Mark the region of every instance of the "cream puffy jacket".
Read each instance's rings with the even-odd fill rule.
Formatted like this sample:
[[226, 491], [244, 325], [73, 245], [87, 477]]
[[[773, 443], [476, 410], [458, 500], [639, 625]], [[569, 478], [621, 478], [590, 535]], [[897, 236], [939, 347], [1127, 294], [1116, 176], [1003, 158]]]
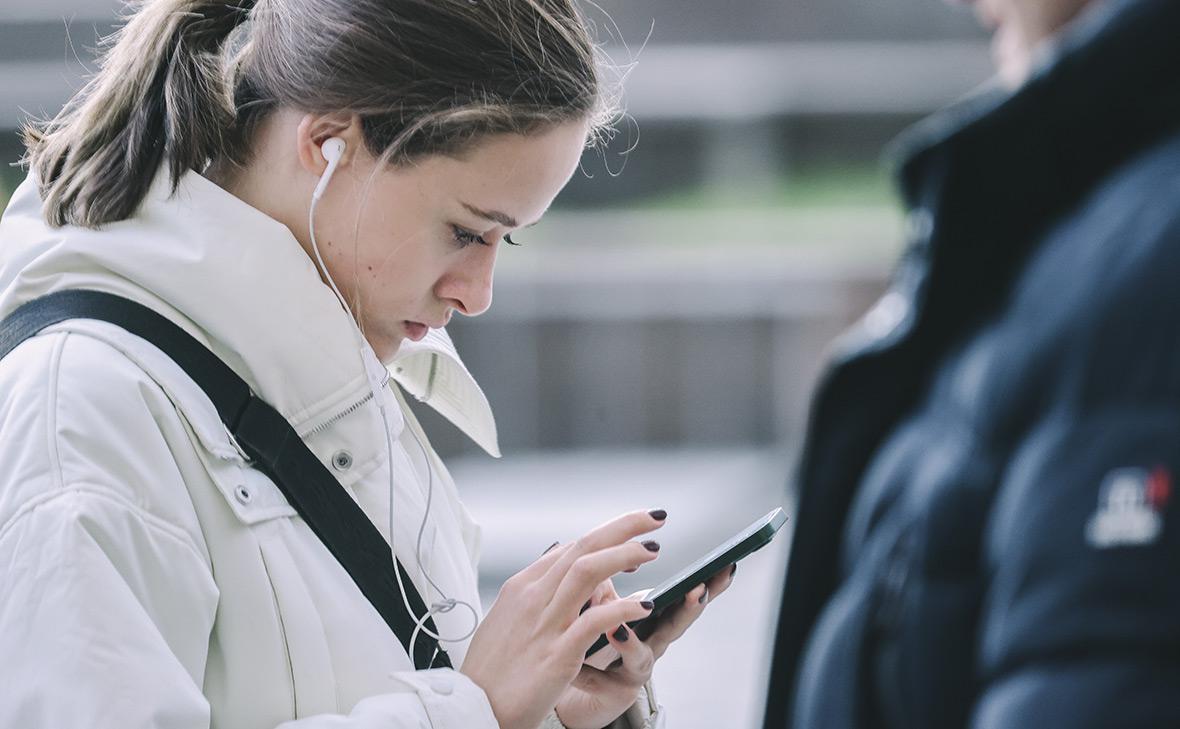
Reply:
[[[0, 726], [26, 729], [137, 728], [312, 729], [494, 729], [497, 725], [483, 691], [455, 669], [415, 670], [398, 640], [273, 483], [245, 463], [206, 397], [170, 359], [147, 343], [106, 323], [76, 320], [52, 327], [0, 360]], [[444, 593], [479, 608], [476, 575], [480, 531], [459, 500], [454, 484], [414, 421], [397, 386], [384, 389], [394, 442], [392, 462], [348, 319], [289, 230], [200, 176], [189, 172], [174, 195], [161, 175], [135, 218], [96, 231], [46, 226], [33, 182], [21, 185], [0, 222], [0, 317], [38, 295], [65, 288], [101, 289], [150, 305], [205, 343], [285, 416], [388, 539], [392, 469], [394, 550], [428, 604], [438, 599], [412, 555], [431, 472], [435, 489], [424, 537], [425, 567]], [[389, 368], [401, 388], [441, 411], [489, 452], [497, 454], [495, 427], [487, 402], [441, 330], [419, 343], [406, 343]], [[648, 691], [617, 725], [653, 728], [663, 722]], [[473, 625], [471, 613], [460, 608], [434, 618], [443, 637], [465, 636]], [[456, 667], [462, 664], [468, 641], [443, 643]]]

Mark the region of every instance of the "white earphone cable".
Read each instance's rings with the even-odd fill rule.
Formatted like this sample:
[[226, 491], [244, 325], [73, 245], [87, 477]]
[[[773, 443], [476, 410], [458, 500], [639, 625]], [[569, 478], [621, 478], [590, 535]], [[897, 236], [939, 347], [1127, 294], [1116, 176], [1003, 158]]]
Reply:
[[[442, 599], [433, 603], [422, 617], [417, 616], [410, 604], [400, 570], [393, 569], [406, 611], [417, 620], [409, 647], [409, 656], [413, 657], [418, 636], [422, 631], [439, 642], [463, 642], [473, 636], [480, 624], [479, 611], [468, 602], [449, 597], [428, 572], [422, 560], [422, 542], [432, 503], [434, 486], [433, 469], [428, 452], [420, 437], [410, 425], [406, 425], [421, 451], [428, 480], [427, 497], [423, 515], [418, 531], [414, 554], [419, 570], [431, 587]], [[388, 387], [389, 371], [378, 362], [380, 373], [374, 371], [369, 362], [371, 350], [351, 310], [328, 270], [320, 251], [315, 231], [315, 212], [320, 197], [332, 175], [345, 146], [333, 139], [325, 142], [325, 159], [329, 162], [311, 198], [308, 217], [309, 235], [317, 266], [350, 319], [372, 396], [382, 419], [389, 475], [389, 519], [388, 524], [390, 549], [396, 563], [394, 520], [393, 436], [386, 410], [385, 400], [380, 391]], [[445, 638], [425, 626], [434, 615], [450, 613], [456, 606], [466, 607], [473, 615], [473, 627], [459, 638]], [[332, 157], [326, 153], [329, 143], [335, 144]]]

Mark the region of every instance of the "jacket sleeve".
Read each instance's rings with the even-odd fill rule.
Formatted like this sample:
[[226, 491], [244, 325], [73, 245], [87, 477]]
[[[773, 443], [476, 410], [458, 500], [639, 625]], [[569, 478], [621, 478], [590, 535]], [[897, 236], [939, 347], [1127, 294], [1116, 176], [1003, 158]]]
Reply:
[[[0, 370], [0, 499], [0, 726], [30, 728], [208, 729], [212, 717], [202, 686], [220, 597], [195, 517], [164, 518], [183, 511], [164, 494], [188, 494], [161, 428], [181, 425], [161, 392], [133, 364], [106, 346], [75, 335], [48, 335], [23, 344]], [[449, 670], [395, 674], [400, 690], [362, 700], [346, 715], [310, 717], [281, 724], [287, 729], [495, 729], [497, 725], [484, 692], [463, 675]], [[70, 357], [74, 347], [90, 349], [88, 357]], [[105, 348], [101, 361], [95, 362], [93, 347]]]
[[653, 683], [649, 681], [644, 687], [638, 700], [618, 719], [606, 729], [664, 729], [666, 712], [658, 703], [654, 690]]
[[1020, 729], [1049, 726], [1090, 729], [1180, 726], [1180, 665], [1174, 660], [1180, 649], [1180, 528], [1175, 479], [1180, 470], [1180, 413], [1161, 404], [1111, 407], [1090, 414], [1063, 414], [1041, 425], [1019, 450], [1000, 489], [985, 542], [991, 579], [981, 618], [980, 668], [983, 682], [972, 722], [979, 729]]
[[[665, 711], [659, 705], [656, 699], [652, 683], [648, 682], [644, 687], [637, 701], [621, 716], [604, 729], [662, 729], [665, 725]], [[567, 729], [555, 712], [550, 712], [539, 729]]]

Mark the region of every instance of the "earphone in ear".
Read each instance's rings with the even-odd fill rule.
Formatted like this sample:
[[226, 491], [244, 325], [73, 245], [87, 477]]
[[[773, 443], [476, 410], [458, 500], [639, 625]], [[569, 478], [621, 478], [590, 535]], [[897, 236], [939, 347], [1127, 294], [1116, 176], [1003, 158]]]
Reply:
[[324, 159], [330, 163], [339, 161], [347, 145], [342, 138], [337, 137], [333, 137], [326, 140], [321, 147], [321, 151]]
[[312, 194], [309, 209], [309, 233], [316, 261], [321, 272], [343, 307], [348, 311], [347, 305], [323, 261], [316, 238], [315, 223], [315, 213], [317, 205], [336, 169], [346, 148], [346, 144], [344, 140], [338, 137], [333, 137], [326, 140], [321, 146], [320, 151], [327, 165], [318, 182]]
[[317, 200], [321, 197], [338, 165], [346, 148], [346, 144], [344, 140], [338, 137], [333, 137], [325, 141], [321, 147], [321, 153], [327, 165], [313, 193], [313, 200]]

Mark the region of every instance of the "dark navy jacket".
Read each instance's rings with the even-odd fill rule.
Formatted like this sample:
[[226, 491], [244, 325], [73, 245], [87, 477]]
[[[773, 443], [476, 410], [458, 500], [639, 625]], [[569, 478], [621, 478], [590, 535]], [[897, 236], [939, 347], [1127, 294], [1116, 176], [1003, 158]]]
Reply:
[[1028, 83], [1014, 92], [982, 94], [920, 126], [903, 141], [899, 180], [910, 215], [910, 242], [886, 296], [845, 338], [816, 395], [798, 476], [799, 500], [769, 689], [766, 729], [869, 727], [904, 729], [1180, 727], [1180, 495], [1174, 492], [1180, 473], [1180, 0], [1113, 0], [1079, 20]]

